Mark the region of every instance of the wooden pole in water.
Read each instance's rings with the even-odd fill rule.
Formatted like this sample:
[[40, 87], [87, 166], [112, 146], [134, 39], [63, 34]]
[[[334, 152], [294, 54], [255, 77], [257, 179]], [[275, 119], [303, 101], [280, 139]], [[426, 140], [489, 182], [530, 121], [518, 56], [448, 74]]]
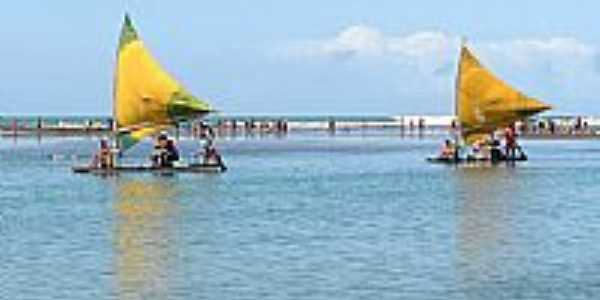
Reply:
[[329, 118], [328, 124], [328, 128], [330, 133], [334, 133], [336, 130], [336, 123], [334, 119], [333, 118]]

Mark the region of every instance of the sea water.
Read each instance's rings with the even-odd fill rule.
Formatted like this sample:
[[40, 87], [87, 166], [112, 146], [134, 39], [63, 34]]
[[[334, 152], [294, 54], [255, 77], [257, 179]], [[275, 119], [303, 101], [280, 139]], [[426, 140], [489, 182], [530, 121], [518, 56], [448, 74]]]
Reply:
[[[134, 174], [106, 177], [71, 173], [70, 166], [85, 162], [98, 143], [94, 138], [8, 138], [0, 139], [0, 299], [434, 299], [597, 299], [600, 295], [600, 142], [588, 140], [570, 141], [523, 141], [532, 160], [515, 165], [479, 165], [459, 167], [427, 164], [425, 158], [437, 152], [442, 139], [405, 137], [394, 134], [352, 134], [330, 135], [313, 133], [279, 137], [242, 136], [218, 141], [230, 171], [223, 174], [179, 174], [172, 176]], [[146, 142], [127, 155], [127, 161], [146, 161], [151, 146]], [[185, 140], [179, 143], [188, 160], [197, 142]]]

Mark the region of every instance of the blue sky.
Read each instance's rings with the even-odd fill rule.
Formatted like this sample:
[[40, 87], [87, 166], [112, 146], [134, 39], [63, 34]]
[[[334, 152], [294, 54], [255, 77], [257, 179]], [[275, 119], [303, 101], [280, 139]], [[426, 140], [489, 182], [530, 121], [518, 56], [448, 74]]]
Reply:
[[227, 113], [326, 114], [447, 114], [451, 112], [453, 97], [453, 80], [460, 37], [465, 36], [482, 61], [507, 81], [525, 92], [556, 105], [556, 113], [600, 113], [597, 96], [600, 91], [600, 27], [597, 18], [600, 1], [466, 1], [398, 1], [388, 0], [370, 1], [328, 0], [280, 1], [270, 0], [248, 1], [172, 1], [150, 0], [124, 1], [22, 0], [3, 3], [0, 17], [0, 114], [107, 114], [111, 112], [112, 75], [116, 43], [124, 12], [129, 11], [146, 44], [163, 65], [196, 95], [210, 99], [215, 106]]

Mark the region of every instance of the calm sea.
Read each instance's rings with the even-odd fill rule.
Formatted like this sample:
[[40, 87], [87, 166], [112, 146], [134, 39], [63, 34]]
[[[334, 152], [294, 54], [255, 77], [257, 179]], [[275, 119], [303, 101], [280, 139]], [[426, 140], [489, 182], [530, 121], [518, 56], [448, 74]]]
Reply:
[[[600, 291], [600, 141], [524, 141], [532, 161], [514, 166], [453, 167], [427, 164], [423, 159], [437, 151], [440, 140], [404, 138], [390, 134], [321, 135], [314, 133], [277, 137], [239, 137], [219, 142], [230, 170], [222, 175], [177, 175], [168, 177], [143, 174], [102, 177], [72, 174], [69, 168], [91, 152], [98, 142], [90, 138], [0, 138], [0, 299], [414, 299], [599, 299]], [[149, 144], [141, 144], [127, 159], [144, 161]], [[182, 149], [191, 151], [194, 141], [181, 141]]]

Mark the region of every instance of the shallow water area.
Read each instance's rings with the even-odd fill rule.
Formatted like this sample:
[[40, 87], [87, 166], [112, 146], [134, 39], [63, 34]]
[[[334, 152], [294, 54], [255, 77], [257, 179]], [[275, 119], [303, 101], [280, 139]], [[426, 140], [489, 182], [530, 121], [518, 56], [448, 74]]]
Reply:
[[[0, 138], [0, 169], [3, 175], [0, 192], [0, 221], [2, 298], [12, 299], [595, 299], [600, 293], [600, 201], [600, 144], [596, 141], [523, 141], [531, 161], [514, 165], [475, 165], [459, 167], [429, 164], [424, 159], [438, 151], [442, 138], [401, 137], [395, 134], [328, 134], [308, 133], [282, 137], [240, 136], [218, 141], [230, 171], [223, 174], [179, 174], [172, 176], [133, 174], [109, 177], [73, 174], [69, 167], [84, 162], [98, 144], [94, 138]], [[126, 156], [127, 161], [145, 161], [151, 145], [143, 143]], [[197, 143], [184, 139], [179, 143], [188, 160]]]

